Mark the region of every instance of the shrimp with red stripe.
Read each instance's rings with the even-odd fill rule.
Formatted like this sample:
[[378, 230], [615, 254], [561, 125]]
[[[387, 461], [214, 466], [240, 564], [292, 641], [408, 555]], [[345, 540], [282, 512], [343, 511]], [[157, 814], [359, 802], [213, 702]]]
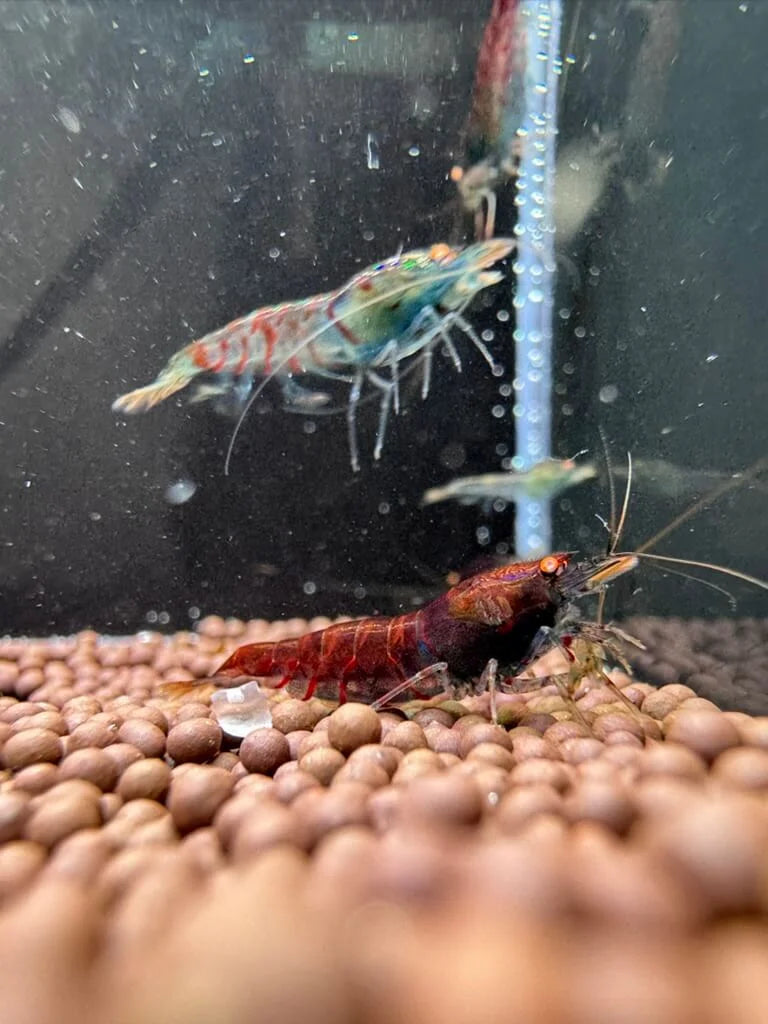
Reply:
[[[707, 500], [712, 500], [763, 470], [768, 460], [762, 460], [693, 506], [636, 551], [615, 552], [626, 517], [629, 483], [618, 528], [612, 532], [609, 554], [576, 562], [568, 552], [552, 553], [538, 560], [510, 563], [465, 578], [419, 610], [393, 617], [371, 617], [338, 623], [296, 638], [248, 644], [237, 649], [211, 678], [163, 685], [163, 691], [178, 697], [200, 686], [236, 687], [247, 679], [259, 678], [273, 689], [285, 688], [296, 696], [358, 701], [379, 706], [410, 697], [422, 699], [447, 692], [457, 697], [490, 691], [493, 712], [495, 690], [512, 691], [555, 683], [569, 701], [582, 680], [594, 675], [613, 687], [602, 666], [606, 658], [625, 665], [619, 642], [638, 643], [615, 625], [602, 623], [602, 605], [598, 610], [598, 622], [579, 619], [576, 601], [590, 594], [600, 594], [601, 601], [607, 585], [648, 559], [664, 565], [686, 565], [720, 572], [768, 591], [768, 583], [740, 571], [708, 563], [648, 553], [646, 549], [690, 517]], [[564, 675], [527, 679], [515, 678], [534, 658], [559, 647], [573, 667]]]
[[246, 398], [255, 376], [263, 378], [243, 410], [230, 443], [226, 466], [227, 471], [234, 441], [249, 407], [270, 380], [276, 379], [290, 392], [295, 375], [339, 379], [351, 385], [347, 417], [352, 467], [359, 469], [356, 429], [356, 411], [364, 384], [368, 382], [382, 393], [374, 459], [380, 458], [390, 407], [399, 412], [398, 363], [420, 352], [424, 375], [422, 398], [428, 394], [433, 349], [443, 341], [458, 371], [462, 365], [450, 334], [455, 327], [468, 336], [492, 367], [493, 358], [462, 312], [478, 292], [503, 280], [502, 271], [488, 269], [509, 254], [515, 244], [509, 239], [497, 238], [460, 248], [442, 244], [406, 252], [360, 271], [336, 290], [301, 300], [262, 307], [193, 342], [176, 353], [152, 383], [117, 398], [112, 409], [126, 414], [148, 410], [207, 373], [218, 381], [198, 388], [197, 399], [210, 397], [214, 392], [237, 390]]

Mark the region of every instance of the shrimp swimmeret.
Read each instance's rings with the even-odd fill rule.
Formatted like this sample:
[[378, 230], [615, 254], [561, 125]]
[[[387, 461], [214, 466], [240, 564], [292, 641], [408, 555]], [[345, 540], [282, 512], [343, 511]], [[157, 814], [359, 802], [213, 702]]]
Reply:
[[263, 378], [244, 408], [230, 442], [225, 467], [227, 473], [233, 445], [247, 411], [269, 381], [277, 378], [285, 390], [309, 394], [292, 383], [293, 375], [309, 374], [344, 381], [351, 385], [347, 416], [352, 467], [359, 470], [355, 412], [366, 380], [382, 393], [374, 459], [380, 458], [390, 406], [399, 411], [398, 362], [422, 352], [424, 378], [421, 397], [428, 394], [433, 348], [443, 341], [458, 371], [462, 366], [450, 334], [454, 327], [466, 334], [493, 368], [495, 362], [462, 312], [478, 292], [503, 280], [503, 272], [488, 269], [511, 252], [515, 242], [499, 237], [457, 249], [444, 243], [403, 253], [360, 271], [337, 290], [305, 299], [260, 308], [191, 343], [173, 355], [153, 383], [121, 396], [111, 406], [117, 412], [132, 413], [147, 411], [205, 373], [215, 376], [216, 386], [199, 384], [197, 401], [231, 390], [245, 398], [256, 375]]

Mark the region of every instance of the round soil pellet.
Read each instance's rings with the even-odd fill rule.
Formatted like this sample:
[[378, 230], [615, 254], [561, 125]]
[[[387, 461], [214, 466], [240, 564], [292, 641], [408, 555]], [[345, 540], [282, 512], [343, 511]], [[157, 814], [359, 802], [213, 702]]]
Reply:
[[566, 817], [573, 822], [586, 821], [593, 822], [604, 826], [619, 834], [623, 834], [628, 828], [634, 818], [635, 810], [633, 803], [616, 782], [589, 779], [580, 781], [564, 799], [563, 808]]
[[128, 766], [143, 758], [143, 754], [133, 745], [121, 742], [112, 744], [108, 747], [104, 748], [105, 752], [114, 762], [120, 775], [123, 773]]
[[516, 762], [512, 751], [495, 742], [481, 742], [469, 750], [467, 757], [467, 762], [481, 762], [487, 765], [492, 765], [509, 771]]
[[336, 709], [327, 720], [328, 737], [332, 746], [346, 756], [356, 749], [364, 745], [378, 743], [381, 737], [382, 729], [378, 714], [369, 706], [357, 703], [347, 703]]
[[140, 718], [128, 718], [120, 727], [118, 731], [118, 741], [134, 745], [145, 757], [155, 758], [164, 756], [166, 742], [166, 736], [163, 730], [150, 721]]
[[461, 733], [451, 728], [446, 727], [438, 723], [431, 723], [425, 727], [425, 737], [429, 748], [436, 753], [441, 754], [445, 753], [449, 754], [458, 755], [459, 748], [461, 740]]
[[401, 721], [386, 733], [383, 741], [385, 745], [390, 745], [406, 753], [413, 750], [427, 747], [426, 737], [422, 728], [417, 723], [410, 721]]
[[713, 776], [738, 788], [748, 790], [763, 791], [768, 789], [768, 751], [746, 747], [737, 747], [725, 751], [719, 755], [712, 766], [712, 772]]
[[646, 696], [641, 705], [641, 710], [646, 714], [658, 720], [662, 720], [679, 706], [682, 701], [690, 697], [696, 696], [695, 692], [689, 687], [677, 684], [663, 686]]
[[220, 752], [223, 734], [220, 725], [208, 718], [195, 718], [180, 723], [169, 730], [166, 743], [166, 753], [176, 762], [191, 762], [202, 763], [214, 759]]
[[311, 731], [324, 715], [326, 711], [312, 702], [293, 699], [288, 699], [277, 703], [271, 707], [273, 727], [286, 734], [298, 730], [306, 730]]
[[55, 845], [68, 836], [82, 829], [98, 827], [102, 823], [98, 803], [75, 795], [63, 794], [56, 799], [48, 799], [36, 807], [26, 823], [24, 830], [25, 838], [49, 848]]
[[680, 743], [701, 756], [705, 761], [710, 762], [725, 750], [739, 745], [740, 739], [736, 726], [722, 715], [721, 711], [702, 710], [679, 710], [664, 720], [664, 732], [667, 740]]
[[30, 799], [27, 794], [20, 792], [5, 792], [0, 794], [0, 844], [21, 838], [24, 825], [30, 813]]
[[50, 763], [38, 763], [23, 769], [14, 776], [13, 784], [14, 788], [34, 795], [42, 793], [51, 788], [58, 780], [58, 766]]
[[144, 719], [149, 721], [162, 730], [164, 734], [167, 734], [169, 726], [167, 717], [159, 708], [151, 706], [142, 706], [131, 712], [131, 719]]
[[475, 824], [482, 816], [482, 801], [480, 793], [471, 778], [454, 773], [447, 773], [419, 778], [409, 782], [406, 788], [402, 806], [402, 814], [406, 819], [424, 824], [455, 826], [466, 826]]
[[46, 862], [47, 850], [42, 844], [26, 840], [9, 841], [0, 847], [0, 899], [19, 896]]
[[692, 750], [678, 743], [670, 742], [652, 744], [645, 748], [637, 763], [639, 777], [658, 775], [665, 775], [697, 779], [703, 778], [706, 773], [706, 766], [701, 757]]
[[241, 761], [248, 771], [264, 775], [273, 775], [277, 768], [291, 759], [290, 746], [284, 734], [275, 728], [256, 729], [244, 738], [240, 747], [239, 754]]
[[234, 787], [234, 780], [228, 771], [210, 766], [195, 765], [181, 776], [172, 780], [167, 803], [177, 827], [182, 833], [210, 825], [218, 809], [231, 794]]
[[511, 751], [512, 745], [509, 734], [503, 727], [486, 722], [477, 724], [463, 730], [460, 736], [458, 753], [460, 757], [466, 757], [470, 750], [482, 743], [493, 743], [507, 751]]
[[116, 741], [120, 723], [116, 720], [111, 724], [91, 719], [78, 726], [71, 732], [66, 741], [67, 751], [71, 752], [78, 749], [94, 747], [105, 748]]
[[336, 773], [345, 763], [345, 759], [341, 752], [332, 748], [317, 748], [308, 752], [298, 763], [298, 768], [311, 774], [324, 786], [328, 786]]
[[348, 759], [348, 763], [356, 763], [360, 762], [371, 763], [384, 769], [391, 778], [404, 756], [397, 748], [380, 744], [373, 744], [360, 747], [352, 753]]
[[318, 788], [321, 784], [315, 776], [300, 769], [289, 774], [284, 775], [275, 781], [274, 788], [275, 795], [281, 803], [288, 804], [307, 789]]
[[62, 741], [58, 734], [48, 729], [31, 728], [11, 736], [4, 744], [2, 754], [4, 766], [9, 769], [15, 771], [39, 762], [58, 763], [62, 755]]
[[65, 720], [59, 712], [49, 711], [42, 711], [34, 715], [28, 716], [19, 720], [12, 725], [11, 731], [15, 733], [31, 728], [40, 728], [47, 729], [54, 732], [60, 736], [67, 735], [68, 729]]
[[118, 769], [113, 759], [108, 756], [103, 749], [94, 747], [79, 749], [69, 754], [64, 758], [59, 767], [59, 779], [63, 780], [80, 778], [92, 782], [104, 793], [113, 789], [118, 779]]
[[552, 786], [542, 783], [511, 788], [502, 796], [492, 820], [503, 833], [517, 833], [532, 819], [542, 815], [560, 815], [562, 811], [562, 797]]
[[126, 801], [144, 798], [156, 801], [162, 801], [167, 793], [171, 780], [171, 769], [163, 760], [150, 758], [137, 761], [128, 766], [121, 776], [117, 786], [117, 793]]

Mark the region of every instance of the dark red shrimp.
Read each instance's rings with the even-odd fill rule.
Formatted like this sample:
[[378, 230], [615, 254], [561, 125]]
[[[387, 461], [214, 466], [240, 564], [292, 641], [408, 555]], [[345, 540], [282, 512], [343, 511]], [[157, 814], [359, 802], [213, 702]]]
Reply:
[[[236, 685], [246, 677], [263, 679], [273, 688], [286, 687], [307, 699], [313, 696], [380, 704], [407, 691], [420, 698], [445, 690], [447, 682], [456, 693], [485, 687], [479, 680], [488, 662], [496, 661], [504, 671], [513, 673], [529, 660], [542, 627], [554, 628], [568, 609], [572, 599], [594, 591], [638, 564], [633, 555], [603, 557], [572, 564], [568, 553], [555, 553], [538, 560], [510, 564], [468, 577], [420, 610], [394, 617], [372, 617], [336, 624], [297, 638], [245, 645], [234, 652], [211, 679], [198, 681], [224, 687]], [[178, 691], [196, 686], [192, 684], [170, 684]]]

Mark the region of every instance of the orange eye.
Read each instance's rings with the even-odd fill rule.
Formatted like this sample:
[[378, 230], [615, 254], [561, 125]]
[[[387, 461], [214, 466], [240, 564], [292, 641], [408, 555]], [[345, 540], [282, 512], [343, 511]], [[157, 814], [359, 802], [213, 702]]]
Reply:
[[546, 576], [552, 576], [558, 573], [561, 569], [562, 565], [561, 561], [557, 557], [550, 555], [550, 556], [543, 557], [539, 563], [539, 569], [542, 574]]
[[437, 243], [430, 248], [429, 255], [431, 259], [437, 261], [442, 260], [449, 256], [453, 256], [453, 251], [451, 247], [444, 243]]

